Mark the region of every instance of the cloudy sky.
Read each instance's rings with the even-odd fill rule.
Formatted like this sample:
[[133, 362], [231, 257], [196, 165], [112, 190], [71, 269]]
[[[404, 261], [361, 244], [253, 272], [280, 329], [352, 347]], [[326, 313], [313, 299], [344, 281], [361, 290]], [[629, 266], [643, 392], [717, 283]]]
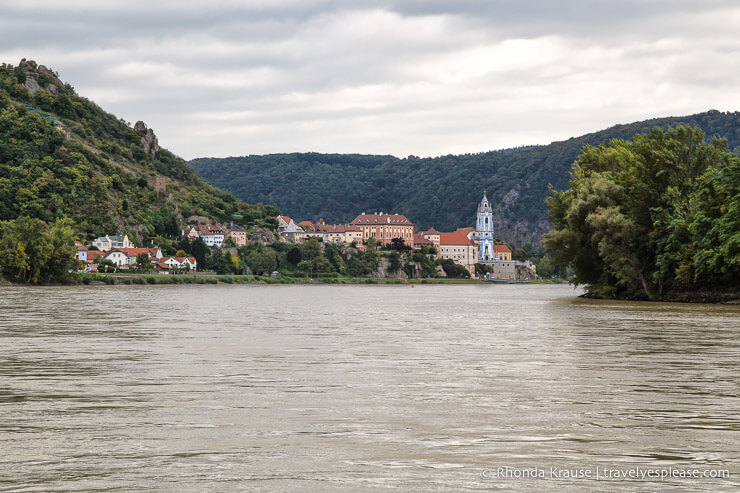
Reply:
[[144, 120], [157, 133], [161, 145], [186, 158], [304, 151], [432, 156], [481, 151], [532, 144], [545, 144], [611, 126], [654, 117], [691, 114], [711, 109], [740, 111], [740, 3], [734, 0], [536, 0], [345, 0], [144, 1], [0, 0], [0, 62], [17, 64], [24, 57], [49, 66], [80, 93], [126, 121]]

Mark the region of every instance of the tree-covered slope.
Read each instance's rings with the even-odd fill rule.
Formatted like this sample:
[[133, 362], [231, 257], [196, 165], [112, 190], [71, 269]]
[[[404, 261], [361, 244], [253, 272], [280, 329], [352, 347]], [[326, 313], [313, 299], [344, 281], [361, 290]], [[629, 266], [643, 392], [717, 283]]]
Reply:
[[347, 222], [359, 213], [380, 211], [405, 214], [420, 228], [435, 227], [444, 231], [473, 224], [477, 205], [485, 188], [496, 207], [496, 236], [518, 246], [528, 242], [536, 243], [549, 228], [545, 199], [550, 184], [561, 191], [567, 187], [571, 166], [585, 145], [598, 145], [614, 139], [631, 139], [635, 134], [648, 132], [655, 127], [666, 128], [682, 124], [701, 127], [709, 137], [718, 136], [727, 138], [731, 149], [740, 146], [740, 114], [711, 111], [691, 116], [664, 118], [617, 126], [598, 132], [544, 146], [468, 155], [451, 155], [434, 158], [352, 155], [307, 153], [259, 155], [240, 157], [195, 159], [189, 163], [203, 178], [247, 201], [274, 203], [286, 214], [299, 219], [315, 220], [321, 217], [330, 222]]
[[[181, 159], [157, 145], [153, 134], [139, 127], [138, 131], [85, 98], [78, 96], [71, 86], [60, 81], [55, 73], [46, 68], [24, 60], [17, 66], [3, 64], [0, 68], [0, 221], [14, 220], [20, 217], [36, 218], [48, 223], [65, 216], [71, 220], [71, 226], [81, 237], [120, 233], [127, 230], [146, 235], [162, 234], [177, 235], [184, 218], [196, 215], [222, 222], [231, 221], [234, 215], [244, 224], [270, 224], [277, 211], [273, 206], [249, 205], [203, 180]], [[165, 190], [155, 188], [155, 178], [165, 178]]]

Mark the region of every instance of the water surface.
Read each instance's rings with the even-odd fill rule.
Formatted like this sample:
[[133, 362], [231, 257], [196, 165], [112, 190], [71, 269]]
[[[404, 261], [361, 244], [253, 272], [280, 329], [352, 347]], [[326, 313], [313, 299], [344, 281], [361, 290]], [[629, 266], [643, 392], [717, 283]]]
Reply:
[[[579, 299], [572, 287], [560, 285], [222, 286], [104, 286], [25, 288], [0, 286], [0, 489], [11, 491], [425, 491], [497, 490], [506, 491], [738, 491], [740, 482], [740, 307], [680, 304], [609, 302]], [[730, 471], [730, 479], [613, 480], [500, 477], [503, 466], [514, 476], [519, 471], [557, 467], [575, 470], [661, 468]]]

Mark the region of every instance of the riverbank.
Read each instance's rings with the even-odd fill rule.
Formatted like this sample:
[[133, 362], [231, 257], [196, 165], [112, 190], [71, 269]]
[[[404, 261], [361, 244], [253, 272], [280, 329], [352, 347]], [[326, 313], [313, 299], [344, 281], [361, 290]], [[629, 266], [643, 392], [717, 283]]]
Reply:
[[[139, 274], [124, 274], [76, 273], [69, 279], [63, 282], [49, 283], [45, 285], [145, 285], [228, 284], [344, 284], [351, 285], [384, 284], [388, 285], [407, 284], [435, 284], [458, 285], [490, 283], [479, 279], [417, 278], [408, 279], [364, 277], [352, 277], [340, 276], [307, 278], [303, 276], [274, 276], [195, 274], [173, 275]], [[532, 284], [564, 284], [568, 281], [556, 279], [527, 281]], [[16, 284], [0, 278], [0, 285], [14, 286], [26, 286], [26, 284]]]
[[660, 302], [683, 303], [700, 303], [717, 304], [740, 305], [740, 288], [727, 288], [723, 289], [713, 288], [690, 291], [672, 291], [664, 293], [651, 299], [646, 297], [636, 298], [612, 297], [597, 296], [586, 292], [580, 297], [591, 299], [610, 299], [624, 301], [643, 301]]

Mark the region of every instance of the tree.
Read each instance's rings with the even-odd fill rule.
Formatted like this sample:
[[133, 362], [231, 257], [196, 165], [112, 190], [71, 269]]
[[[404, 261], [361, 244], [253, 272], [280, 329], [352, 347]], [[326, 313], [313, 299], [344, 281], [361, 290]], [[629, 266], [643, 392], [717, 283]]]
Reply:
[[585, 284], [590, 295], [601, 296], [652, 299], [672, 290], [694, 288], [704, 285], [725, 286], [736, 285], [740, 276], [738, 264], [740, 189], [737, 184], [738, 155], [728, 152], [726, 141], [717, 140], [707, 143], [700, 129], [679, 126], [666, 132], [656, 129], [646, 135], [637, 135], [632, 142], [612, 141], [608, 146], [586, 147], [574, 166], [569, 190], [553, 193], [547, 200], [553, 231], [546, 236], [544, 244], [552, 256], [552, 263], [572, 266], [574, 284]]
[[321, 255], [321, 246], [319, 243], [317, 238], [313, 237], [304, 241], [301, 247], [301, 254], [303, 259], [310, 260], [316, 258]]
[[98, 272], [107, 273], [115, 272], [116, 268], [116, 265], [109, 259], [103, 259], [98, 265]]
[[208, 248], [204, 241], [200, 238], [196, 238], [198, 239], [193, 240], [190, 246], [190, 251], [193, 256], [196, 260], [198, 266], [207, 266], [207, 258]]
[[287, 258], [286, 256], [287, 261], [294, 265], [296, 265], [302, 260], [302, 256], [301, 249], [297, 247], [292, 247], [287, 253]]
[[257, 275], [271, 274], [277, 268], [277, 254], [273, 249], [265, 248], [251, 251], [247, 257], [247, 263], [250, 267], [253, 273]]
[[151, 264], [149, 254], [145, 252], [137, 254], [135, 262], [136, 267], [138, 271], [143, 272], [147, 272], [151, 270]]
[[393, 238], [391, 241], [391, 245], [392, 249], [393, 249], [400, 252], [406, 252], [411, 250], [411, 246], [410, 248], [406, 243], [403, 238], [397, 237], [398, 238]]
[[73, 234], [67, 218], [58, 219], [52, 226], [37, 219], [20, 216], [19, 220], [0, 223], [0, 270], [7, 277], [16, 282], [36, 284], [47, 282], [65, 282], [74, 266], [74, 255], [76, 250], [73, 244]]

